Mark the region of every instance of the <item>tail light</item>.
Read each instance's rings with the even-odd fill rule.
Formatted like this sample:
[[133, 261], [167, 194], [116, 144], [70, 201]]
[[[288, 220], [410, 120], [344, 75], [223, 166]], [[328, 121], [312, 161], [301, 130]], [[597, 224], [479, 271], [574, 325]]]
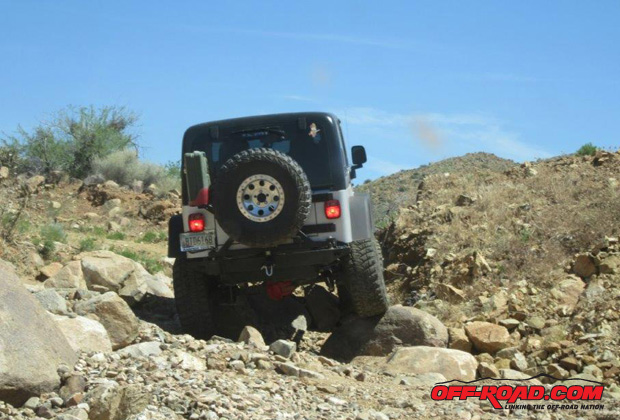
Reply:
[[201, 232], [204, 230], [205, 226], [205, 219], [203, 214], [201, 213], [194, 213], [189, 216], [189, 228], [191, 232]]
[[326, 201], [324, 206], [325, 216], [329, 219], [335, 219], [340, 218], [341, 214], [341, 210], [340, 203], [338, 200], [328, 200], [330, 201]]

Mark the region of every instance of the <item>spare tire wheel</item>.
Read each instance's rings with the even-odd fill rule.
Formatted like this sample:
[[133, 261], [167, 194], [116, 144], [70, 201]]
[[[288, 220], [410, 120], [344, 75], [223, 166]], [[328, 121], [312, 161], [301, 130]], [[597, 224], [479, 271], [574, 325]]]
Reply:
[[287, 155], [272, 149], [258, 148], [246, 150], [235, 155], [223, 164], [219, 170], [213, 185], [213, 206], [216, 219], [223, 230], [235, 241], [252, 247], [270, 247], [286, 242], [296, 235], [303, 226], [309, 214], [311, 202], [311, 190], [309, 182], [303, 170], [297, 162]]

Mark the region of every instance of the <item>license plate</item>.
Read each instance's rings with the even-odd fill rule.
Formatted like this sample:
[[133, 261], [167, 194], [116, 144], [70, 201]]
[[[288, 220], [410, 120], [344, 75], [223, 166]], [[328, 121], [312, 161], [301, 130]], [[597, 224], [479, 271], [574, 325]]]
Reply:
[[193, 233], [184, 233], [180, 235], [181, 251], [184, 252], [192, 252], [206, 250], [215, 248], [216, 244], [215, 235], [215, 230], [206, 230], [208, 231]]

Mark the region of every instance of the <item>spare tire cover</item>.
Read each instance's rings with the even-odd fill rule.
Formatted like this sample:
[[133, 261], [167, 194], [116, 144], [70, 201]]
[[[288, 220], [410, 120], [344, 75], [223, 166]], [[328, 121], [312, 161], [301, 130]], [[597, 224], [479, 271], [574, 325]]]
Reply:
[[256, 148], [243, 151], [233, 156], [221, 166], [212, 187], [213, 193], [212, 200], [215, 217], [221, 228], [235, 241], [252, 247], [271, 247], [288, 241], [295, 236], [303, 226], [309, 214], [311, 202], [311, 186], [301, 166], [289, 156], [276, 150], [264, 148]]

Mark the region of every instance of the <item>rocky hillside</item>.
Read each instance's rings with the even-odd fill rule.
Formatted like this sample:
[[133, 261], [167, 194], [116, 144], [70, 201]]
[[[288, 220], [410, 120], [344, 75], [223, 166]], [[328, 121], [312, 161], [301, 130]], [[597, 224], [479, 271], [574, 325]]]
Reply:
[[414, 204], [416, 201], [418, 186], [425, 177], [432, 175], [450, 173], [458, 176], [469, 173], [475, 170], [481, 170], [502, 173], [516, 166], [515, 162], [487, 153], [480, 152], [478, 153], [471, 153], [458, 157], [450, 158], [408, 170], [403, 170], [391, 175], [383, 177], [373, 181], [366, 181], [356, 189], [360, 191], [372, 194], [375, 220], [377, 226], [381, 228], [385, 227], [398, 216], [399, 208]]
[[457, 174], [439, 174], [426, 177], [420, 186], [416, 203], [403, 209], [394, 223], [378, 233], [386, 255], [388, 287], [394, 300], [431, 312], [448, 326], [454, 337], [470, 337], [464, 348], [478, 347], [471, 334], [472, 324], [484, 323], [490, 328], [501, 329], [508, 347], [514, 350], [476, 356], [496, 375], [495, 369], [520, 364], [513, 354], [517, 349], [525, 357], [520, 370], [529, 374], [544, 372], [561, 377], [587, 374], [615, 387], [620, 379], [619, 333], [620, 269], [620, 153], [599, 152], [594, 156], [566, 156], [518, 166], [502, 173], [476, 169], [465, 176]]
[[[35, 177], [10, 178], [0, 168], [0, 318], [0, 419], [55, 418], [64, 420], [223, 419], [495, 419], [499, 416], [539, 419], [584, 418], [614, 418], [620, 411], [619, 303], [620, 299], [620, 153], [600, 152], [594, 157], [568, 156], [530, 164], [451, 171], [437, 171], [416, 184], [414, 202], [398, 211], [395, 222], [378, 232], [386, 258], [386, 278], [393, 305], [383, 316], [366, 319], [340, 313], [337, 296], [320, 285], [299, 290], [281, 302], [268, 299], [264, 287], [251, 287], [235, 301], [218, 307], [218, 315], [226, 320], [227, 330], [205, 342], [181, 333], [169, 276], [171, 261], [165, 258], [167, 217], [177, 211], [178, 193], [156, 196], [152, 189], [132, 188], [101, 179], [76, 180]], [[496, 410], [486, 401], [432, 401], [429, 393], [435, 383], [448, 380], [513, 379], [528, 385], [541, 382], [527, 379], [543, 372], [557, 379], [539, 378], [548, 390], [553, 383], [576, 384], [597, 380], [605, 385], [602, 410]]]

